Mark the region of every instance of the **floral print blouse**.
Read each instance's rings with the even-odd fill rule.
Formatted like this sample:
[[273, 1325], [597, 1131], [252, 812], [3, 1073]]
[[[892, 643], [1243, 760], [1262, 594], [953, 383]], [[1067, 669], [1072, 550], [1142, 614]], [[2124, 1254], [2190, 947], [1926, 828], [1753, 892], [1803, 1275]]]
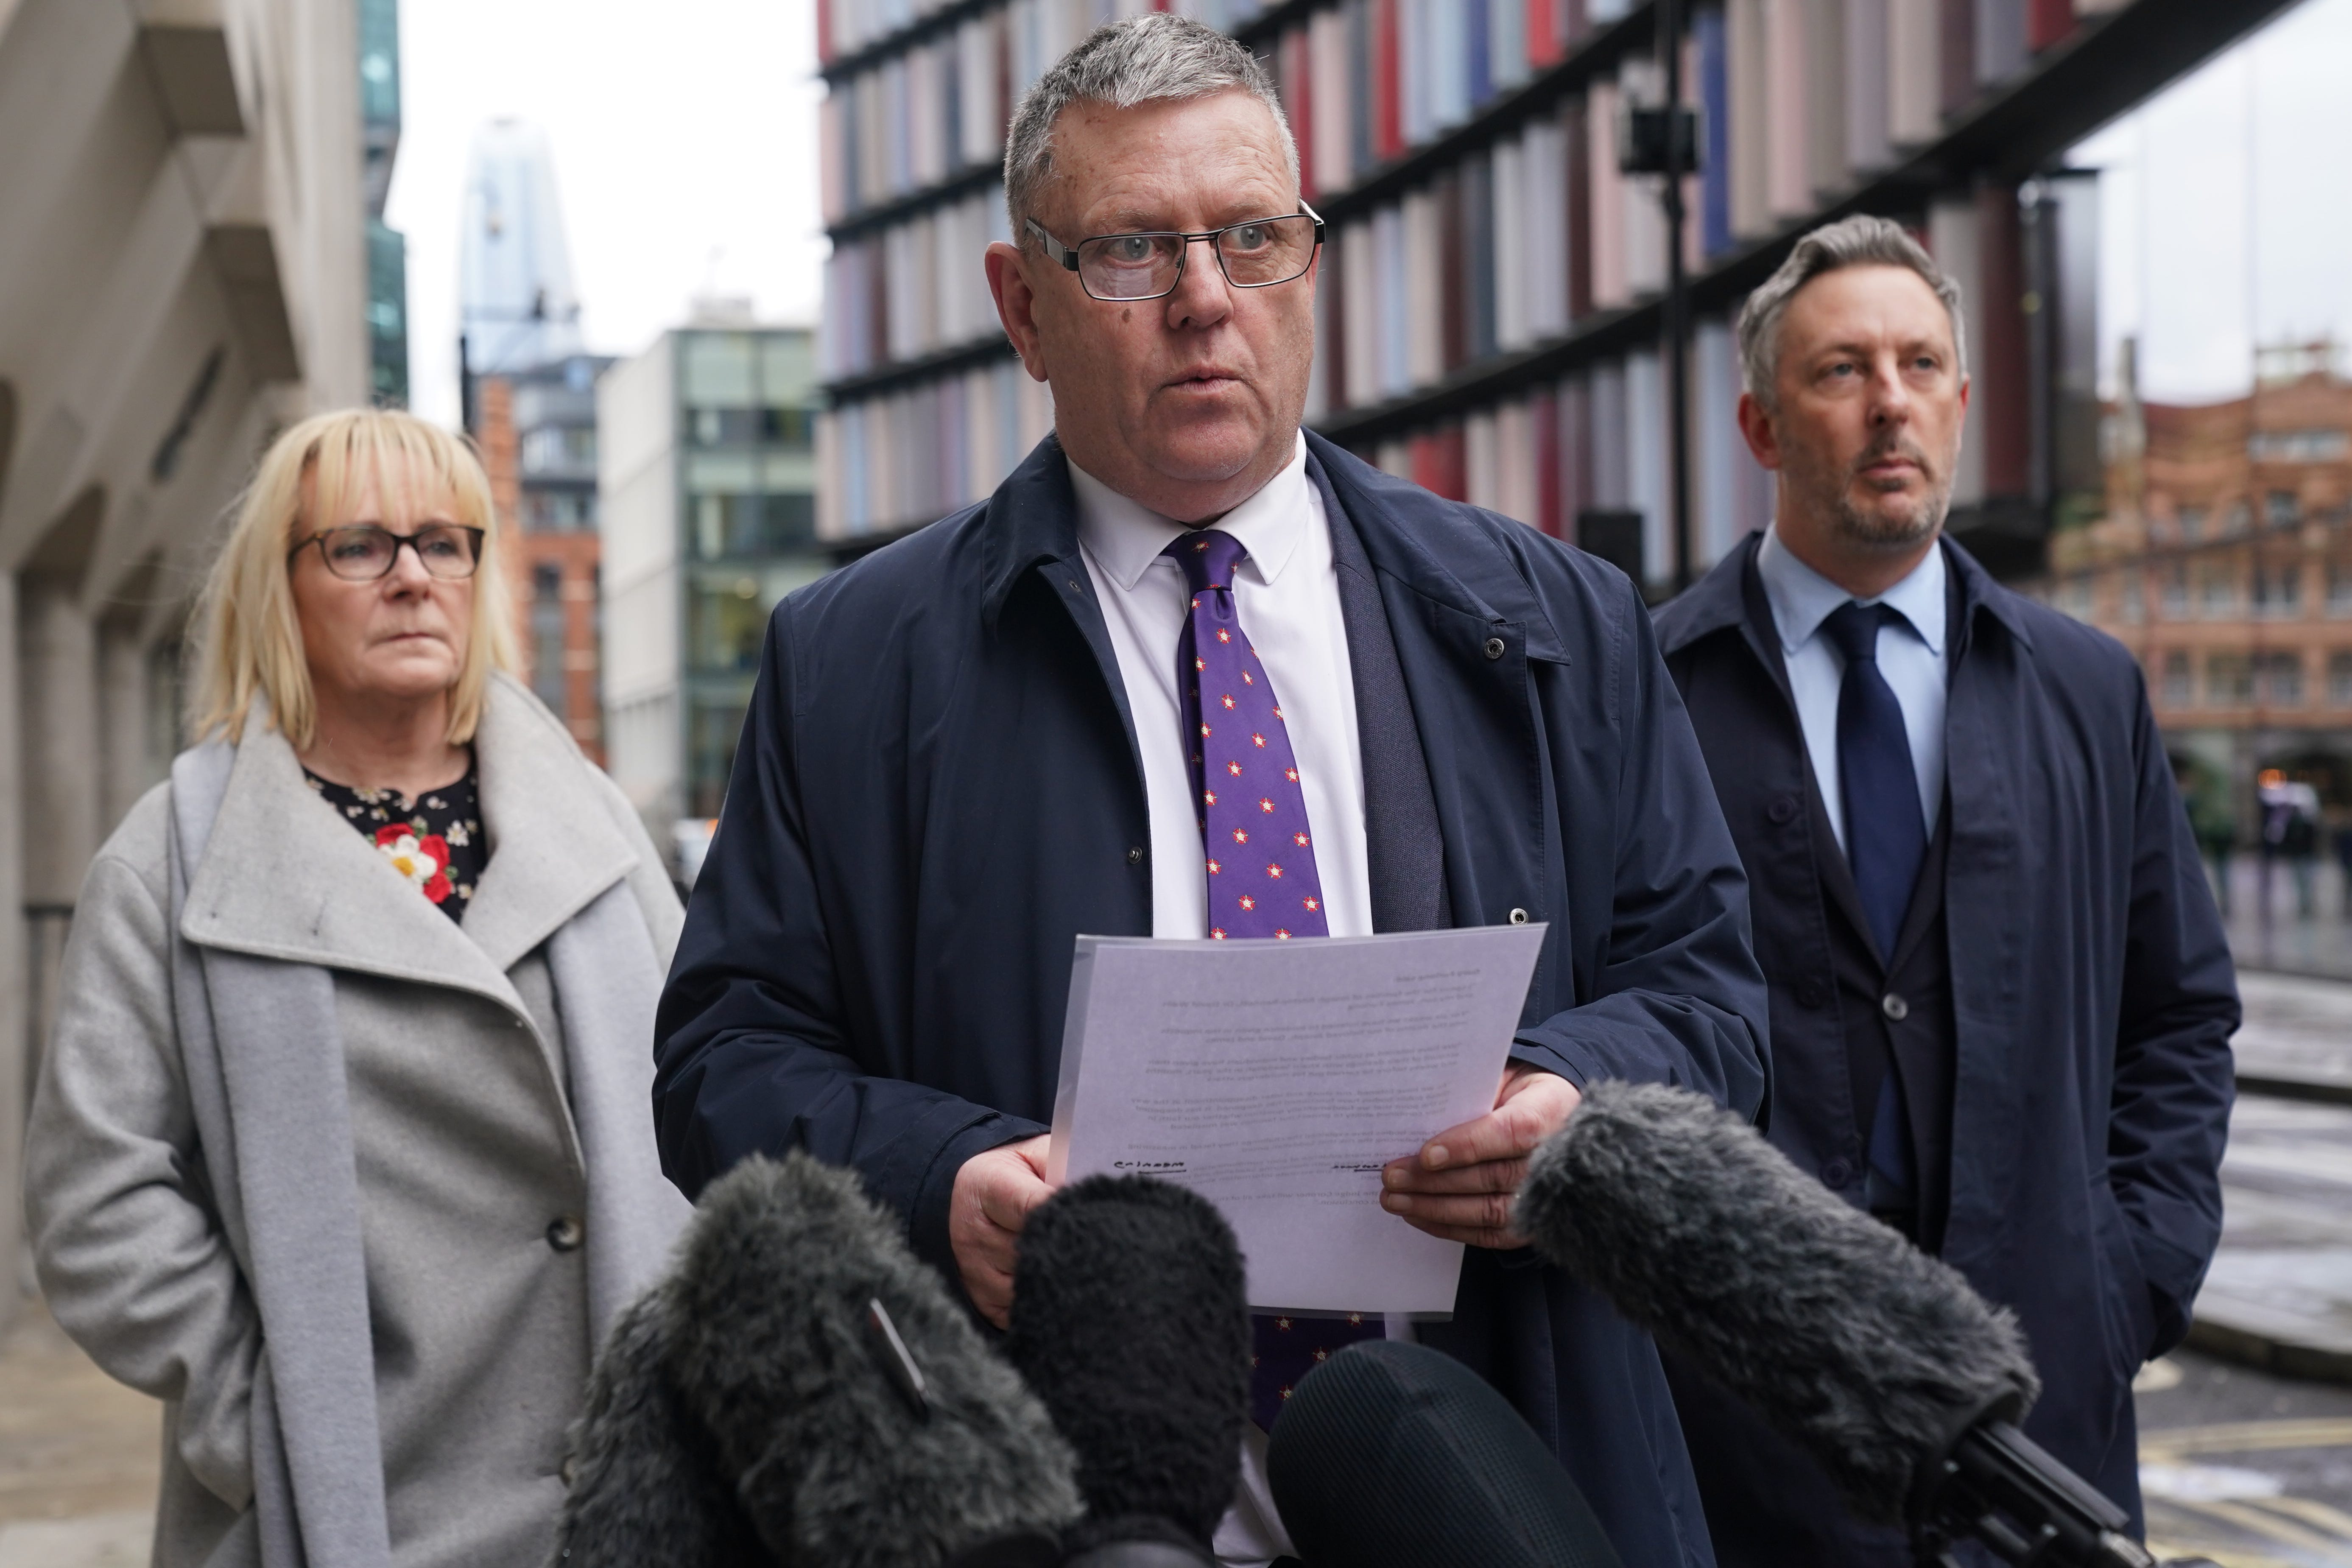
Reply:
[[460, 921], [488, 860], [488, 847], [481, 827], [477, 769], [470, 767], [462, 781], [411, 800], [395, 792], [351, 786], [328, 781], [304, 770], [305, 782], [375, 846], [391, 868], [452, 919]]

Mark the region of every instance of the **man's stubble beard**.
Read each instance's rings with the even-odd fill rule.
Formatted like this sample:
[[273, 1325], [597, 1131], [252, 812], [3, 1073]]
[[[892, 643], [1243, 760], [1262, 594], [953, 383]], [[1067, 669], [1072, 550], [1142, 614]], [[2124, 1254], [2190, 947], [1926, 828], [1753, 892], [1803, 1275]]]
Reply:
[[[1907, 442], [1873, 447], [1832, 480], [1823, 476], [1827, 466], [1807, 450], [1798, 465], [1801, 487], [1818, 496], [1827, 491], [1828, 504], [1823, 509], [1838, 537], [1861, 549], [1893, 553], [1913, 548], [1938, 534], [1948, 516], [1952, 485], [1950, 461], [1937, 470], [1917, 446]], [[1928, 487], [1916, 511], [1907, 520], [1895, 521], [1864, 510], [1853, 500], [1853, 485], [1860, 468], [1888, 455], [1902, 455], [1917, 464]]]

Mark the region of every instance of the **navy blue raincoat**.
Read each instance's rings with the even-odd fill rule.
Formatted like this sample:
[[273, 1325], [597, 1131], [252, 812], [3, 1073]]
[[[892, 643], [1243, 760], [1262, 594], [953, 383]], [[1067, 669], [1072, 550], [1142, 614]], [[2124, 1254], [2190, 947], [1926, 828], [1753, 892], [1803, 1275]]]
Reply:
[[[858, 1171], [871, 1194], [907, 1215], [917, 1249], [955, 1279], [945, 1219], [956, 1169], [976, 1152], [1043, 1131], [1050, 1119], [1075, 936], [1150, 933], [1152, 906], [1146, 792], [1123, 684], [1078, 549], [1076, 503], [1059, 446], [1049, 437], [991, 498], [791, 595], [775, 611], [720, 823], [693, 899], [659, 1018], [656, 1110], [665, 1169], [689, 1195], [745, 1155], [799, 1147]], [[1331, 514], [1360, 711], [1375, 923], [1383, 930], [1503, 923], [1517, 910], [1549, 928], [1514, 1052], [1579, 1084], [1618, 1077], [1685, 1085], [1753, 1115], [1765, 1091], [1764, 985], [1749, 950], [1743, 877], [1693, 735], [1635, 592], [1614, 570], [1516, 523], [1393, 479], [1310, 434], [1308, 467]], [[1424, 1332], [1500, 1386], [1576, 1476], [1631, 1568], [1712, 1564], [1701, 1508], [1657, 1353], [1646, 1338], [1530, 1253], [1471, 1252], [1454, 1321]]]
[[[2014, 1309], [2045, 1385], [2025, 1431], [2137, 1516], [2140, 1510], [2131, 1379], [2140, 1364], [2179, 1342], [2221, 1230], [2220, 1165], [2232, 1097], [2231, 1038], [2240, 1018], [2232, 963], [2137, 660], [2113, 638], [1996, 584], [1961, 546], [1943, 542], [1954, 590], [1945, 758], [1949, 841], [1944, 900], [1954, 1032], [1948, 1208], [1940, 1253], [1990, 1299]], [[1829, 931], [1837, 917], [1818, 858], [1843, 856], [1811, 809], [1812, 775], [1755, 564], [1755, 536], [1657, 616], [1665, 658], [1691, 713], [1750, 877], [1758, 951], [1769, 981], [1774, 1079], [1769, 1135], [1801, 1166], [1856, 1197], [1856, 1139]], [[1786, 1474], [1758, 1486], [1781, 1500], [1828, 1490], [1792, 1458]], [[1887, 1559], [1819, 1552], [1807, 1563]]]

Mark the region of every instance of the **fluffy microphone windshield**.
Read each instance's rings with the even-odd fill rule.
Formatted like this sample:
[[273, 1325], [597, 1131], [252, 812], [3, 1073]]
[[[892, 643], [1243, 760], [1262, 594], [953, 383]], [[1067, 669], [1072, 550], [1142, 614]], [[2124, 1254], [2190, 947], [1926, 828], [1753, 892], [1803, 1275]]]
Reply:
[[1097, 1176], [1074, 1184], [1032, 1212], [1022, 1233], [1007, 1350], [1076, 1453], [1078, 1483], [1089, 1517], [1070, 1537], [1074, 1545], [1162, 1536], [1170, 1525], [1182, 1542], [1205, 1550], [1236, 1489], [1249, 1387], [1251, 1342], [1243, 1262], [1231, 1229], [1211, 1202], [1184, 1188], [1145, 1176]]
[[921, 1568], [955, 1563], [1056, 1563], [1058, 1531], [1081, 1514], [1069, 1451], [1014, 1370], [986, 1345], [936, 1273], [911, 1255], [897, 1221], [864, 1197], [853, 1175], [795, 1152], [782, 1163], [751, 1158], [706, 1190], [669, 1275], [618, 1320], [596, 1366], [574, 1443], [575, 1476], [561, 1520], [556, 1562], [568, 1568]]
[[1805, 1176], [1748, 1124], [1699, 1095], [1662, 1086], [1609, 1082], [1594, 1085], [1563, 1129], [1536, 1151], [1517, 1204], [1515, 1224], [1549, 1258], [1608, 1298], [1623, 1315], [1687, 1357], [1812, 1456], [1862, 1518], [1901, 1524], [1920, 1468], [1939, 1459], [1967, 1423], [1990, 1410], [2015, 1420], [2040, 1388], [2014, 1319], [1983, 1301], [1959, 1275]]

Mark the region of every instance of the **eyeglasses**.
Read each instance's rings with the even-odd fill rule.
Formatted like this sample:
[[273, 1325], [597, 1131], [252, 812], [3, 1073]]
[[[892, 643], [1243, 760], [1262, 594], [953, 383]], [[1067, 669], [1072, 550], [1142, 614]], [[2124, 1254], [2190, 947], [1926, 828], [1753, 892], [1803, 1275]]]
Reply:
[[376, 524], [357, 524], [325, 530], [305, 540], [288, 553], [289, 562], [303, 550], [316, 543], [330, 572], [340, 579], [355, 582], [379, 581], [393, 570], [402, 546], [412, 548], [427, 574], [441, 580], [470, 579], [478, 568], [484, 530], [448, 524], [431, 524], [410, 534], [396, 534]]
[[1026, 231], [1034, 236], [1048, 258], [1076, 274], [1089, 298], [1107, 302], [1131, 302], [1166, 297], [1179, 287], [1192, 242], [1210, 242], [1227, 282], [1241, 288], [1264, 288], [1291, 281], [1305, 274], [1324, 237], [1324, 221], [1304, 204], [1300, 214], [1250, 220], [1200, 233], [1141, 232], [1096, 236], [1082, 240], [1075, 249], [1064, 246], [1033, 219], [1024, 220]]

